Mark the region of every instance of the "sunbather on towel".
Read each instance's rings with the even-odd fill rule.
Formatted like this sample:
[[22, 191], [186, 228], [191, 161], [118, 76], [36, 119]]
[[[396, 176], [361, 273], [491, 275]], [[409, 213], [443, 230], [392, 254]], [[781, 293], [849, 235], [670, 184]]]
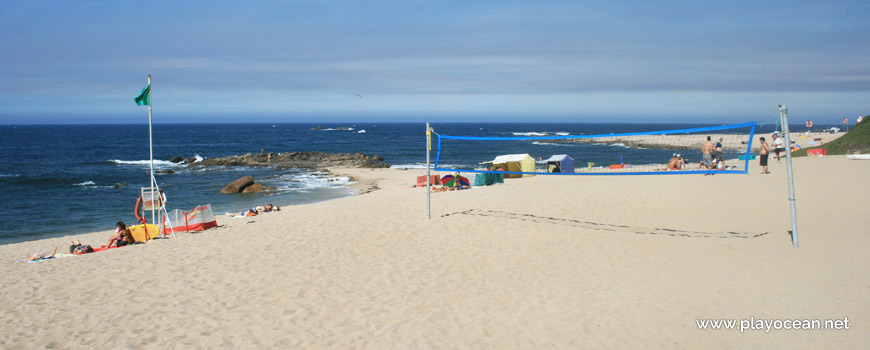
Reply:
[[58, 248], [56, 246], [54, 250], [54, 251], [51, 255], [47, 255], [44, 253], [36, 253], [29, 255], [24, 259], [14, 261], [14, 263], [25, 262], [31, 262], [45, 260], [54, 258]]
[[[262, 207], [262, 212], [279, 211], [281, 210], [279, 206], [271, 204], [264, 204]], [[259, 206], [258, 209], [260, 208]]]
[[259, 212], [256, 208], [252, 208], [244, 211], [238, 214], [232, 213], [227, 213], [228, 216], [233, 217], [246, 217], [255, 216], [259, 214]]
[[131, 233], [126, 227], [124, 222], [119, 221], [116, 225], [116, 232], [110, 239], [109, 243], [107, 244], [107, 248], [111, 248], [113, 244], [118, 247], [121, 247], [133, 242], [134, 241]]
[[70, 246], [69, 249], [71, 254], [83, 254], [95, 252], [92, 246], [90, 245], [84, 245], [82, 244], [77, 240], [70, 242]]

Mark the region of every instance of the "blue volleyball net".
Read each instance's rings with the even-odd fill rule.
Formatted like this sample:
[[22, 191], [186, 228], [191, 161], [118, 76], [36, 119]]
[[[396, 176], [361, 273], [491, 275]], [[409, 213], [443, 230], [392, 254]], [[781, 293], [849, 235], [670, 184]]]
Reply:
[[[433, 170], [483, 173], [500, 172], [509, 178], [538, 175], [648, 175], [671, 174], [747, 174], [750, 160], [756, 158], [752, 153], [752, 140], [757, 126], [755, 122], [748, 123], [687, 129], [636, 132], [619, 134], [575, 135], [559, 132], [514, 133], [510, 136], [473, 136], [437, 135], [437, 153]], [[708, 139], [714, 148], [707, 156], [701, 151]]]

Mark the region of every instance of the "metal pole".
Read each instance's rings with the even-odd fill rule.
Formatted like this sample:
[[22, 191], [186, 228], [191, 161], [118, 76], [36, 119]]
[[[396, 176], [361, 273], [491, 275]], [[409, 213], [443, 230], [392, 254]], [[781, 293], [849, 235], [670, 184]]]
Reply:
[[426, 148], [426, 164], [427, 168], [426, 177], [427, 208], [427, 219], [431, 219], [431, 199], [430, 176], [430, 162], [431, 140], [431, 132], [430, 125], [427, 121], [426, 126], [426, 141], [427, 139]]
[[784, 105], [780, 105], [779, 107], [782, 120], [783, 130], [786, 146], [787, 172], [788, 177], [789, 197], [791, 214], [792, 234], [792, 241], [794, 249], [799, 247], [798, 232], [798, 228], [796, 214], [796, 209], [794, 185], [791, 152], [791, 145], [788, 122], [787, 111], [787, 107]]
[[[149, 90], [149, 102], [148, 106], [149, 118], [149, 147], [150, 169], [150, 179], [151, 199], [150, 197], [152, 212], [152, 223], [156, 224], [156, 217], [154, 207], [154, 195], [156, 180], [154, 177], [153, 151], [152, 134], [152, 94], [153, 90]], [[149, 89], [151, 84], [151, 73], [148, 76], [148, 83]]]

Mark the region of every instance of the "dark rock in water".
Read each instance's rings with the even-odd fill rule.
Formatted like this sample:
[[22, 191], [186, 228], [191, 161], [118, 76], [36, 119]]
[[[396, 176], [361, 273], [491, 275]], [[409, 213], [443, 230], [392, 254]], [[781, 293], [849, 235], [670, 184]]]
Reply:
[[128, 185], [130, 184], [127, 182], [122, 182], [115, 185], [114, 184], [114, 188], [118, 189]]
[[178, 164], [191, 164], [195, 162], [196, 162], [196, 158], [190, 157], [192, 158], [186, 158], [179, 156], [175, 156], [169, 160], [170, 162]]
[[264, 191], [264, 187], [260, 184], [256, 183], [252, 184], [252, 185], [245, 187], [242, 193], [253, 193], [262, 192]]
[[238, 193], [242, 192], [245, 188], [254, 184], [253, 176], [245, 176], [227, 185], [222, 189], [220, 193], [225, 194]]
[[189, 167], [210, 166], [270, 166], [278, 168], [298, 168], [315, 169], [327, 167], [372, 168], [387, 168], [391, 165], [383, 162], [383, 158], [379, 156], [369, 156], [362, 153], [340, 153], [306, 152], [290, 152], [278, 154], [272, 153], [268, 154], [250, 153], [240, 156], [232, 156], [221, 158], [206, 159], [200, 162], [190, 164]]
[[312, 127], [311, 130], [320, 130], [325, 129], [321, 126], [314, 126], [316, 127]]
[[170, 169], [166, 169], [164, 170], [159, 170], [154, 172], [157, 174], [173, 174], [176, 172]]

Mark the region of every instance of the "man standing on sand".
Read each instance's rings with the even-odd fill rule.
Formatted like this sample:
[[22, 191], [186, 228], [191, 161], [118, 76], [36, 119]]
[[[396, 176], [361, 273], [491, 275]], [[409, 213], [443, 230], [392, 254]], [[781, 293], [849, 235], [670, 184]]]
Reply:
[[702, 161], [705, 165], [707, 169], [712, 169], [712, 153], [714, 146], [711, 140], [711, 136], [707, 136], [706, 141], [702, 146], [701, 150], [703, 157]]
[[760, 137], [761, 147], [760, 154], [759, 159], [760, 157], [760, 164], [763, 168], [762, 174], [769, 174], [768, 169], [768, 158], [769, 154], [768, 153], [769, 147], [766, 142], [764, 137]]
[[722, 164], [723, 160], [723, 147], [722, 143], [723, 139], [722, 137], [719, 137], [717, 142], [715, 143], [713, 153], [713, 157], [717, 160], [717, 164]]

